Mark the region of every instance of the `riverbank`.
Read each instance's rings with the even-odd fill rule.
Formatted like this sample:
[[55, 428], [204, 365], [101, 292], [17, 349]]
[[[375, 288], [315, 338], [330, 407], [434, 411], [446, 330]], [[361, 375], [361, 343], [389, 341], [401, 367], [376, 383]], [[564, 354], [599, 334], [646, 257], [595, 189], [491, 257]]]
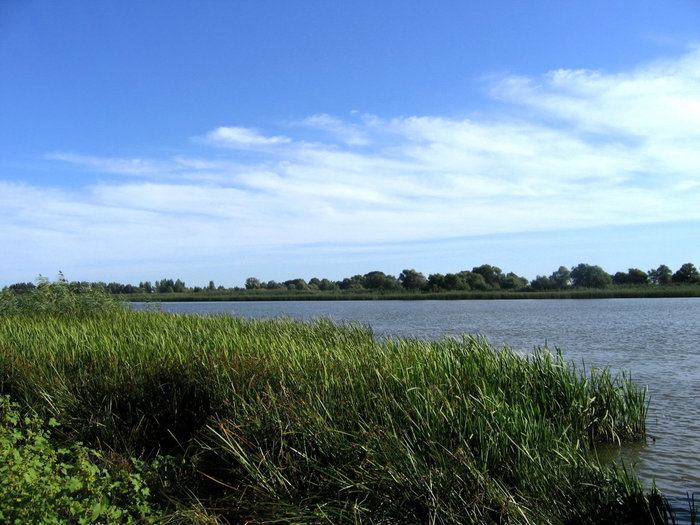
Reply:
[[512, 300], [535, 299], [580, 299], [700, 297], [700, 285], [672, 285], [670, 286], [644, 286], [614, 287], [598, 289], [588, 288], [545, 291], [518, 291], [498, 290], [476, 291], [418, 292], [401, 291], [397, 292], [367, 291], [334, 291], [302, 290], [298, 291], [258, 289], [254, 290], [157, 293], [146, 293], [123, 294], [117, 296], [120, 300], [128, 302], [185, 302], [208, 301], [298, 301], [379, 300]]
[[256, 290], [187, 292], [122, 294], [117, 296], [121, 301], [132, 302], [159, 302], [240, 301], [427, 301], [501, 300], [508, 299], [518, 300], [529, 299], [629, 299], [683, 297], [700, 297], [700, 285], [662, 286], [591, 288], [545, 291], [547, 292], [495, 290], [479, 291], [421, 292], [335, 291], [302, 290], [298, 291], [280, 290]]
[[405, 339], [377, 341], [369, 329], [356, 325], [337, 326], [329, 321], [243, 320], [227, 316], [207, 317], [116, 310], [102, 314], [0, 316], [0, 388], [26, 411], [34, 411], [44, 421], [54, 420], [51, 439], [61, 447], [80, 442], [102, 453], [102, 466], [114, 472], [131, 464], [131, 456], [145, 462], [137, 470], [149, 489], [151, 514], [211, 521], [254, 522], [284, 519], [288, 523], [423, 523], [576, 523], [663, 522], [665, 507], [659, 495], [646, 493], [632, 473], [599, 463], [593, 452], [595, 443], [645, 439], [646, 393], [626, 377], [613, 378], [605, 371], [590, 371], [585, 377], [558, 356], [542, 352], [528, 358], [470, 337], [433, 342]]

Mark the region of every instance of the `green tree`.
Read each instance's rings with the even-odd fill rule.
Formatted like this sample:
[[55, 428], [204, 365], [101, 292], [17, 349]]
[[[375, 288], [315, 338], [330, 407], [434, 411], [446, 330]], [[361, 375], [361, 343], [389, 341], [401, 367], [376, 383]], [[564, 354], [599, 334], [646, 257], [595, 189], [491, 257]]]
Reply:
[[530, 284], [532, 288], [537, 291], [543, 291], [550, 290], [555, 288], [555, 286], [552, 282], [551, 278], [544, 276], [539, 275], [533, 280], [532, 280]]
[[254, 277], [250, 277], [246, 279], [245, 284], [245, 288], [248, 290], [261, 288], [261, 284], [260, 280]]
[[296, 279], [288, 280], [284, 282], [289, 290], [295, 290], [299, 291], [304, 290], [308, 290], [309, 288], [308, 284], [305, 280], [301, 278]]
[[695, 266], [691, 263], [684, 263], [681, 267], [677, 272], [673, 274], [672, 281], [676, 283], [682, 283], [689, 284], [700, 283], [700, 273]]
[[392, 290], [400, 289], [400, 284], [394, 276], [387, 275], [383, 272], [379, 271], [373, 271], [364, 275], [362, 283], [365, 288], [372, 290], [381, 290], [385, 291]]
[[599, 266], [584, 264], [582, 263], [571, 270], [571, 274], [572, 284], [577, 287], [590, 288], [604, 288], [612, 284], [612, 277]]
[[459, 274], [449, 273], [444, 276], [444, 290], [469, 290], [469, 284]]
[[571, 273], [568, 268], [561, 266], [554, 272], [553, 272], [549, 279], [553, 288], [558, 289], [566, 289], [570, 285], [571, 279]]
[[174, 284], [173, 288], [174, 292], [179, 293], [185, 292], [186, 291], [186, 287], [184, 282], [179, 279], [177, 279]]
[[508, 290], [516, 290], [524, 288], [530, 283], [526, 278], [519, 276], [512, 272], [510, 272], [507, 274], [499, 276], [499, 284], [500, 288]]
[[639, 285], [648, 284], [649, 281], [648, 274], [640, 269], [635, 268], [628, 269], [627, 277], [628, 283], [635, 285]]
[[673, 273], [671, 269], [666, 265], [660, 265], [657, 269], [653, 269], [648, 271], [649, 280], [652, 284], [659, 285], [666, 285], [672, 283], [672, 277]]
[[411, 291], [417, 291], [425, 289], [427, 285], [427, 280], [423, 274], [413, 269], [404, 269], [399, 276], [398, 280], [405, 289]]
[[364, 289], [363, 283], [364, 279], [362, 275], [355, 275], [349, 278], [344, 278], [341, 282], [339, 286], [342, 290], [359, 290]]
[[157, 292], [162, 293], [170, 293], [174, 292], [175, 282], [171, 279], [163, 279], [159, 281], [155, 281], [155, 288]]
[[335, 283], [326, 278], [322, 278], [319, 287], [320, 290], [325, 291], [330, 291], [337, 290], [339, 286]]
[[29, 292], [35, 289], [36, 287], [34, 283], [28, 282], [26, 283], [17, 283], [9, 285], [7, 288], [12, 291], [16, 293], [24, 293]]
[[613, 284], [618, 285], [623, 285], [628, 284], [628, 274], [623, 272], [617, 272], [612, 276], [612, 280]]
[[502, 274], [502, 270], [500, 268], [487, 264], [485, 264], [480, 266], [472, 268], [472, 272], [482, 275], [485, 281], [489, 287], [494, 288], [499, 288]]
[[436, 273], [438, 274], [429, 274], [427, 284], [427, 289], [431, 291], [439, 291], [444, 289], [445, 283], [444, 285], [445, 277], [443, 274]]
[[490, 285], [489, 285], [484, 277], [481, 273], [477, 273], [470, 271], [460, 271], [457, 275], [468, 285], [469, 289], [483, 291], [489, 289]]

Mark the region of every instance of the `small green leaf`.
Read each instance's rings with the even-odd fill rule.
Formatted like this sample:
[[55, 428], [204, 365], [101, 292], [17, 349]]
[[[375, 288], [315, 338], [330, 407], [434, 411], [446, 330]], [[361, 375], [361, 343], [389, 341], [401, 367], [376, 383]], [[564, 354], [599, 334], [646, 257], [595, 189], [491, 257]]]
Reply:
[[108, 508], [108, 506], [106, 505], [101, 501], [96, 503], [92, 506], [92, 519], [93, 521], [97, 519], [97, 518], [105, 513]]
[[75, 492], [79, 490], [83, 487], [83, 483], [77, 478], [73, 477], [71, 477], [68, 483], [68, 488], [71, 492]]

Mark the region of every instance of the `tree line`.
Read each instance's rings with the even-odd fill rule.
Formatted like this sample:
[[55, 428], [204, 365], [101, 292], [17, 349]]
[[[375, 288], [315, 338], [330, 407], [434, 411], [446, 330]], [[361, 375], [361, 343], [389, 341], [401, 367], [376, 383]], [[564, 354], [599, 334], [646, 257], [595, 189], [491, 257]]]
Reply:
[[[551, 291], [587, 288], [606, 288], [612, 286], [663, 286], [677, 284], [700, 284], [700, 273], [693, 263], [684, 263], [675, 273], [666, 264], [647, 271], [632, 267], [626, 272], [608, 273], [600, 266], [581, 263], [571, 268], [561, 266], [550, 275], [538, 275], [531, 281], [512, 272], [505, 273], [498, 267], [486, 264], [455, 273], [425, 275], [413, 269], [404, 269], [397, 277], [377, 270], [361, 275], [355, 275], [339, 280], [312, 278], [308, 281], [299, 278], [278, 282], [273, 280], [263, 281], [255, 277], [247, 278], [243, 287], [226, 288], [211, 281], [204, 287], [188, 287], [183, 280], [166, 278], [154, 281], [143, 281], [136, 285], [113, 282], [70, 282], [59, 272], [58, 280], [79, 291], [83, 287], [92, 287], [111, 294], [196, 293], [249, 292], [256, 293], [275, 290], [298, 292], [318, 291], [323, 292], [431, 292], [503, 290], [508, 291]], [[34, 289], [38, 286], [31, 282], [14, 284], [4, 287], [17, 293]], [[40, 276], [38, 280], [39, 285], [46, 280]]]

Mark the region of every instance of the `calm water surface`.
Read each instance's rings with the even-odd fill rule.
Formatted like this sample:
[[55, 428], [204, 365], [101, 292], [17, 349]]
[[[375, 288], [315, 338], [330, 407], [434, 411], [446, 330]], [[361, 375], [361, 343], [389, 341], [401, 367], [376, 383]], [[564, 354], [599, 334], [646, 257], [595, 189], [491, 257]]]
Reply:
[[654, 481], [681, 513], [687, 508], [686, 493], [700, 491], [700, 298], [670, 298], [660, 299], [438, 301], [331, 301], [162, 303], [163, 311], [206, 314], [225, 313], [247, 318], [286, 316], [299, 319], [330, 318], [338, 322], [355, 321], [371, 326], [377, 336], [436, 338], [466, 334], [481, 334], [496, 346], [506, 345], [526, 353], [539, 346], [561, 349], [566, 359], [592, 366], [631, 371], [635, 380], [648, 386], [651, 400], [648, 424], [649, 443], [623, 449], [622, 455], [648, 486]]

